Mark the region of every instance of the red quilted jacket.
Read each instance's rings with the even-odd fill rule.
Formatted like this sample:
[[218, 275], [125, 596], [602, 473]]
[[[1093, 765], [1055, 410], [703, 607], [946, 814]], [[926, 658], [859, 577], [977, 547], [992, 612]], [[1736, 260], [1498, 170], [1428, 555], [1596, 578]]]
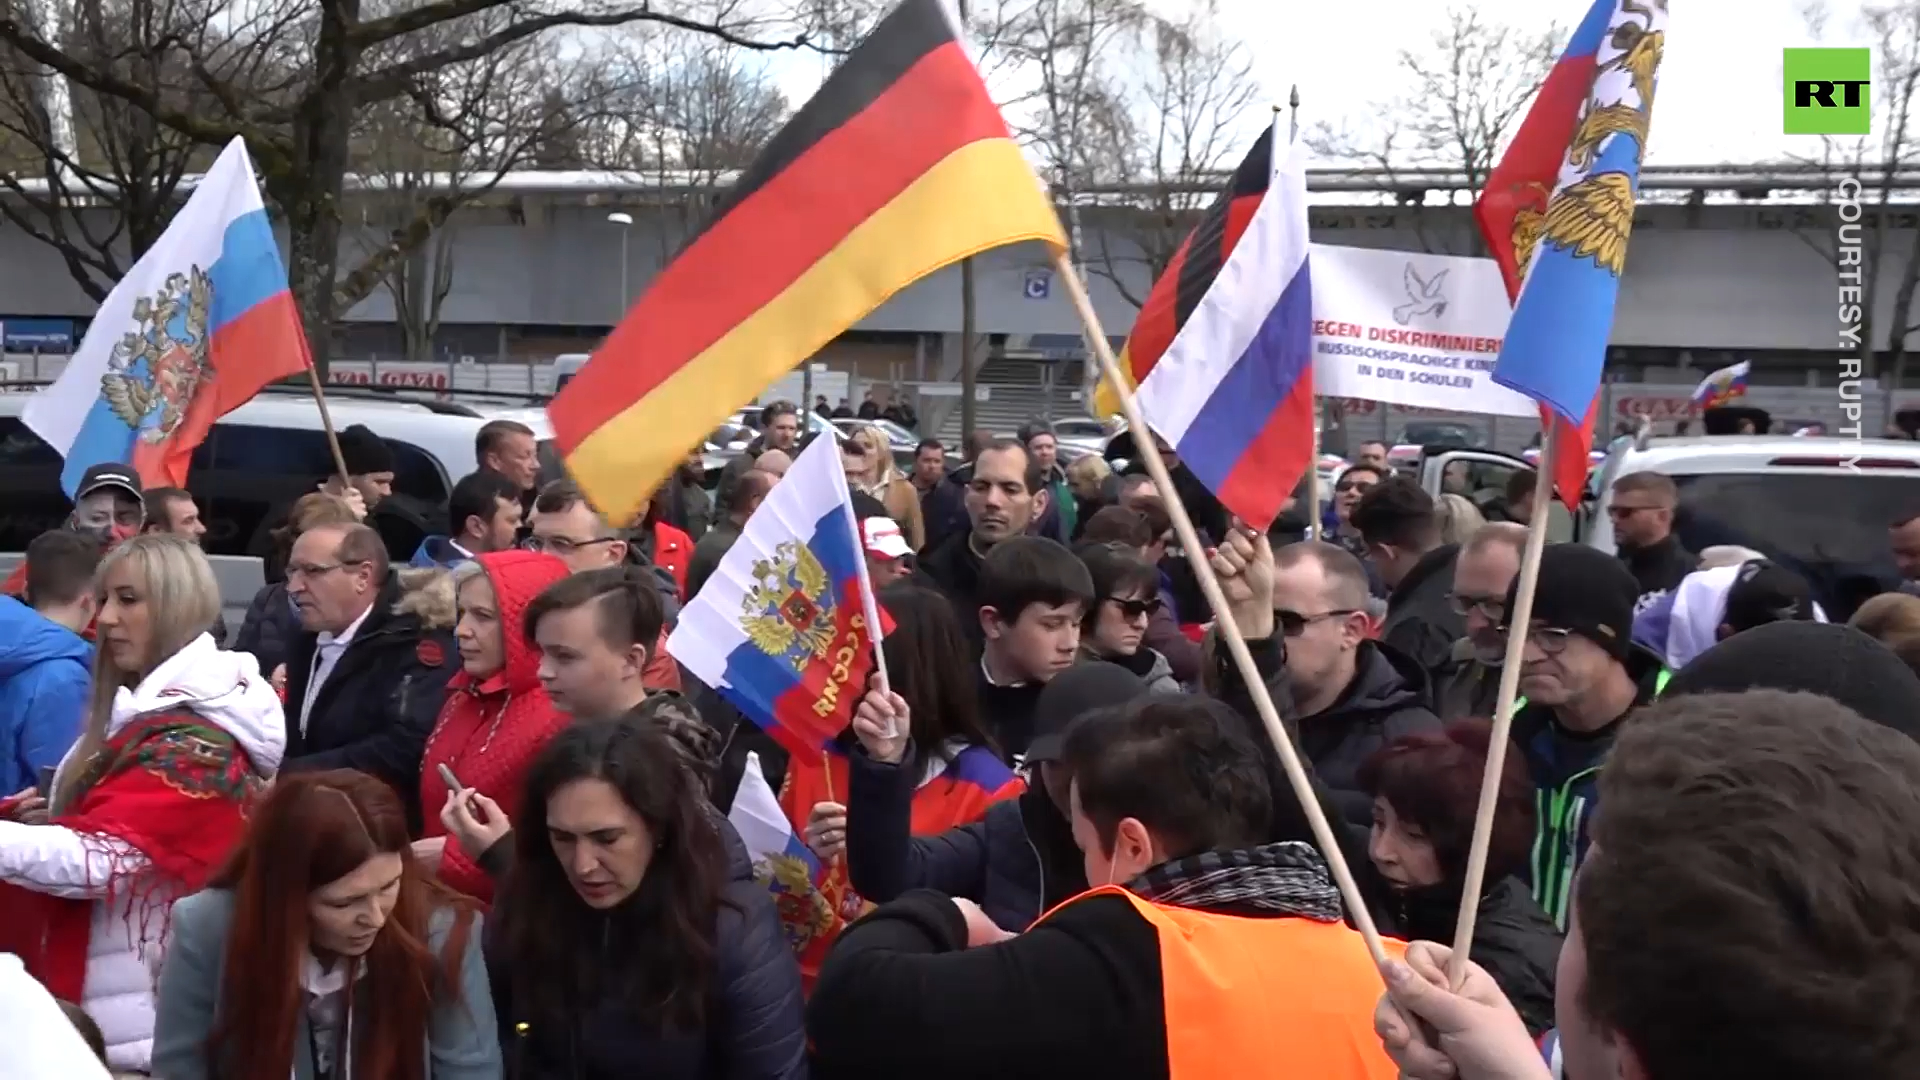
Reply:
[[[426, 817], [425, 837], [445, 836], [438, 814], [449, 793], [437, 766], [446, 764], [460, 782], [494, 799], [511, 818], [518, 815], [518, 799], [528, 766], [545, 743], [568, 723], [568, 717], [554, 708], [538, 679], [538, 652], [526, 643], [520, 631], [526, 607], [547, 586], [569, 575], [565, 563], [551, 554], [511, 551], [480, 555], [477, 559], [494, 588], [505, 660], [502, 670], [479, 680], [462, 670], [449, 680], [447, 698], [426, 746], [420, 778], [421, 803]], [[453, 842], [446, 844], [439, 876], [446, 885], [486, 902], [492, 899], [492, 880]]]

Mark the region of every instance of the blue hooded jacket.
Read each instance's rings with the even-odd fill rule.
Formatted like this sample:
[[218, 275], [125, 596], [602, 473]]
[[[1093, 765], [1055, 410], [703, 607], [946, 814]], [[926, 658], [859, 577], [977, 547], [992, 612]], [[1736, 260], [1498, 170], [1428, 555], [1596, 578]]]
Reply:
[[0, 798], [35, 786], [39, 768], [56, 766], [80, 733], [89, 695], [93, 649], [82, 637], [37, 613], [29, 606], [12, 597], [0, 597]]

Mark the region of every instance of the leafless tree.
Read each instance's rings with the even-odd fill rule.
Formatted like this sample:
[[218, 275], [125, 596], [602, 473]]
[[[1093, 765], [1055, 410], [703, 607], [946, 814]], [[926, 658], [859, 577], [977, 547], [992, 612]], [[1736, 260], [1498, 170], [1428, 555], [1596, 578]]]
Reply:
[[[1904, 381], [1910, 336], [1920, 331], [1920, 312], [1914, 308], [1920, 289], [1920, 220], [1910, 205], [1895, 205], [1895, 175], [1920, 163], [1920, 116], [1916, 116], [1916, 91], [1920, 89], [1920, 3], [1906, 2], [1868, 4], [1859, 13], [1860, 28], [1873, 43], [1872, 134], [1859, 137], [1822, 136], [1820, 153], [1799, 160], [1819, 166], [1830, 179], [1822, 199], [1835, 204], [1841, 180], [1850, 178], [1861, 186], [1849, 201], [1860, 203], [1863, 214], [1845, 237], [1845, 252], [1833, 212], [1824, 214], [1798, 234], [1840, 272], [1859, 275], [1860, 314], [1858, 341], [1841, 340], [1840, 348], [1858, 352], [1862, 379], [1879, 376], [1878, 350], [1885, 348], [1888, 370], [1882, 425], [1891, 423], [1896, 393]], [[1802, 10], [1816, 37], [1823, 34], [1832, 20], [1826, 4], [1817, 0]], [[1878, 300], [1891, 284], [1890, 303], [1881, 310]]]
[[657, 227], [649, 231], [659, 239], [661, 261], [671, 257], [712, 211], [715, 199], [734, 173], [748, 166], [791, 115], [791, 107], [763, 63], [710, 37], [678, 30], [641, 27], [603, 43], [594, 63], [618, 84], [600, 115], [581, 125], [575, 145], [583, 167], [629, 173], [647, 178], [656, 196], [639, 207]]
[[[161, 235], [174, 212], [178, 187], [186, 173], [213, 160], [213, 148], [199, 147], [122, 100], [69, 85], [20, 53], [0, 47], [0, 139], [10, 151], [0, 166], [0, 214], [27, 235], [53, 249], [81, 289], [96, 302]], [[49, 32], [75, 54], [143, 83], [157, 81], [172, 62], [166, 50], [152, 43], [187, 37], [203, 41], [209, 32], [197, 0], [107, 0], [103, 3], [53, 10], [21, 5], [20, 16], [54, 28]]]
[[1079, 216], [1079, 195], [1090, 188], [1116, 181], [1118, 169], [1097, 150], [1124, 142], [1128, 102], [1120, 58], [1136, 43], [1151, 18], [1141, 0], [1005, 0], [983, 23], [991, 28], [987, 38], [1000, 58], [1001, 101], [1015, 133], [1041, 161], [1042, 171], [1066, 205], [1070, 241], [1077, 263], [1084, 258]]
[[[1304, 137], [1310, 149], [1323, 160], [1379, 168], [1391, 177], [1398, 169], [1424, 167], [1460, 170], [1469, 189], [1453, 196], [1469, 200], [1480, 190], [1504, 146], [1557, 58], [1564, 34], [1556, 24], [1535, 31], [1492, 21], [1470, 7], [1453, 7], [1425, 49], [1401, 51], [1397, 63], [1405, 84], [1399, 93], [1365, 110], [1366, 115], [1390, 119], [1362, 130], [1320, 122]], [[1427, 251], [1479, 254], [1484, 249], [1474, 229], [1435, 239], [1418, 220], [1415, 227]], [[1425, 198], [1423, 191], [1412, 205], [1417, 220]], [[1467, 252], [1451, 250], [1464, 243]]]
[[1121, 193], [1087, 248], [1088, 268], [1110, 281], [1122, 297], [1137, 308], [1144, 303], [1148, 286], [1167, 268], [1218, 178], [1246, 151], [1246, 121], [1258, 94], [1247, 52], [1240, 44], [1220, 34], [1208, 9], [1194, 8], [1178, 21], [1149, 17], [1136, 40], [1130, 42], [1133, 72], [1122, 86], [1122, 108], [1111, 123], [1094, 126], [1094, 133], [1108, 141], [1093, 150]]
[[[376, 288], [401, 245], [391, 245], [340, 279], [339, 270], [347, 179], [352, 165], [355, 126], [367, 110], [405, 98], [426, 109], [462, 81], [459, 71], [558, 28], [657, 24], [711, 35], [738, 48], [760, 50], [804, 46], [810, 33], [802, 15], [774, 0], [433, 0], [403, 5], [354, 0], [191, 0], [203, 4], [200, 36], [164, 31], [141, 44], [160, 59], [145, 70], [132, 70], [76, 47], [22, 8], [0, 9], [0, 47], [86, 91], [124, 104], [192, 145], [215, 148], [243, 136], [262, 175], [264, 192], [284, 219], [290, 239], [289, 278], [318, 360], [324, 362], [333, 317], [348, 303]], [[394, 232], [417, 246], [460, 201], [458, 192], [424, 200], [421, 223]]]

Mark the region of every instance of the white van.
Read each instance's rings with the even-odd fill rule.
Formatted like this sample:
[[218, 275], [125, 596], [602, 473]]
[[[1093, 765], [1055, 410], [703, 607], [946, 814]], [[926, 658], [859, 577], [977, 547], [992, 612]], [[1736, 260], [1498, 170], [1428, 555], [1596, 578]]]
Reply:
[[1725, 543], [1750, 547], [1805, 576], [1832, 617], [1844, 619], [1867, 597], [1899, 583], [1889, 550], [1888, 525], [1898, 516], [1920, 511], [1920, 441], [1772, 436], [1651, 437], [1616, 448], [1596, 475], [1579, 530], [1582, 541], [1611, 552], [1617, 548], [1608, 511], [1613, 483], [1632, 472], [1658, 472], [1671, 478], [1680, 492], [1675, 532], [1690, 552]]

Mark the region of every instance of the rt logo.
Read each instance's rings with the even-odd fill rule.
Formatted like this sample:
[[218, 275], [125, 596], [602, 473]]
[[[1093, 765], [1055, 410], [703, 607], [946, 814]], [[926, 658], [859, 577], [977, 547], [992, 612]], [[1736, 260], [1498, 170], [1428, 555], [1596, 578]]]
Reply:
[[1787, 48], [1783, 50], [1783, 74], [1784, 133], [1791, 135], [1868, 135], [1871, 129], [1871, 51], [1866, 48]]

